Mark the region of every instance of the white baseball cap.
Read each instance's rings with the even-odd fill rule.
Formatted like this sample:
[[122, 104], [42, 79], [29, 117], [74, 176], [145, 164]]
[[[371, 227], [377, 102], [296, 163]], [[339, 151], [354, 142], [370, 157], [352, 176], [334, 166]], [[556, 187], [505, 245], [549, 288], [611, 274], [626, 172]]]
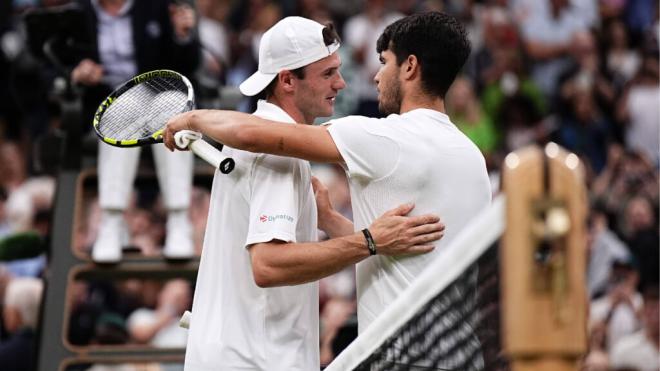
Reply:
[[340, 44], [337, 40], [332, 45], [325, 45], [322, 32], [324, 25], [303, 17], [291, 16], [281, 20], [262, 35], [259, 48], [259, 65], [257, 71], [239, 86], [241, 93], [247, 96], [253, 96], [259, 93], [269, 85], [280, 71], [297, 69], [329, 56], [339, 48]]

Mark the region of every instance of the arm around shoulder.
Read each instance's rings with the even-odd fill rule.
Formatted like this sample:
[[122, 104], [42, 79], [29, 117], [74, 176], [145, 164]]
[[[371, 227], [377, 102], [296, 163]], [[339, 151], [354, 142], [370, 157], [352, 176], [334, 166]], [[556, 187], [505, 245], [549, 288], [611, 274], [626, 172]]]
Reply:
[[254, 115], [232, 111], [210, 110], [195, 110], [177, 116], [169, 120], [165, 133], [165, 140], [168, 148], [174, 149], [173, 140], [169, 142], [168, 138], [177, 132], [184, 129], [199, 131], [217, 141], [233, 148], [254, 152], [301, 158], [306, 160], [320, 162], [342, 162], [342, 158], [331, 136], [325, 127], [312, 125], [283, 123], [264, 119]]
[[226, 133], [220, 131], [223, 129], [212, 130], [208, 135], [232, 147], [248, 151], [300, 158], [306, 160], [318, 162], [333, 163], [341, 162], [342, 158], [331, 136], [325, 127], [305, 124], [298, 124], [294, 125], [267, 120], [251, 115], [234, 112], [228, 112], [226, 119], [227, 124], [234, 131]]

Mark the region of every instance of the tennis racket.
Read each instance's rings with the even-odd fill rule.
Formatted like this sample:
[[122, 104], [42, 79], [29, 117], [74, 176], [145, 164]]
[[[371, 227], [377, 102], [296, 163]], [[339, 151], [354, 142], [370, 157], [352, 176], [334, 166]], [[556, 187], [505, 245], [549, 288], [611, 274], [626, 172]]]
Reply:
[[[134, 77], [124, 83], [112, 92], [99, 106], [94, 116], [93, 123], [94, 129], [98, 137], [105, 143], [118, 147], [131, 147], [149, 145], [163, 142], [163, 131], [168, 120], [177, 114], [192, 110], [195, 106], [193, 89], [189, 80], [177, 72], [169, 70], [155, 70]], [[201, 134], [188, 131], [177, 132], [175, 138], [180, 146], [185, 146], [198, 156], [220, 170], [223, 174], [228, 174], [236, 167], [233, 159], [228, 157], [205, 141], [201, 139]]]

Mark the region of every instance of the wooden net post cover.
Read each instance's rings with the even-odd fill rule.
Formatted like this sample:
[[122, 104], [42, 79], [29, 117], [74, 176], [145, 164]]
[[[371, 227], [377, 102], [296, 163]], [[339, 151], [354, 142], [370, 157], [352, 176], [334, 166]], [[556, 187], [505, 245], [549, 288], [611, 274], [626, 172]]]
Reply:
[[[585, 279], [586, 223], [586, 192], [583, 168], [577, 156], [564, 150], [554, 143], [550, 143], [542, 150], [534, 145], [507, 155], [503, 168], [502, 185], [507, 198], [506, 213], [506, 230], [503, 236], [501, 254], [502, 269], [503, 347], [515, 370], [532, 369], [564, 370], [573, 369], [576, 362], [586, 351], [587, 341], [586, 319], [587, 309], [587, 297]], [[562, 362], [570, 367], [561, 367]]]

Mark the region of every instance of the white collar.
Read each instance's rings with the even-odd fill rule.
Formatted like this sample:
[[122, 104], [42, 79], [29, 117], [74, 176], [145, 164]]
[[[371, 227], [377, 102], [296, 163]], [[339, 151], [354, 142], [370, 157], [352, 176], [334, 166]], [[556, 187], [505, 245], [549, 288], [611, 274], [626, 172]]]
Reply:
[[447, 114], [433, 109], [425, 108], [416, 108], [401, 115], [413, 114], [414, 112], [418, 112], [425, 115], [433, 117], [440, 120], [440, 121], [451, 122], [450, 118]]
[[296, 123], [294, 119], [285, 111], [280, 107], [276, 105], [265, 100], [258, 100], [257, 104], [257, 108], [254, 114], [258, 116], [263, 117], [275, 121], [290, 123]]

